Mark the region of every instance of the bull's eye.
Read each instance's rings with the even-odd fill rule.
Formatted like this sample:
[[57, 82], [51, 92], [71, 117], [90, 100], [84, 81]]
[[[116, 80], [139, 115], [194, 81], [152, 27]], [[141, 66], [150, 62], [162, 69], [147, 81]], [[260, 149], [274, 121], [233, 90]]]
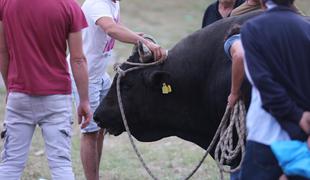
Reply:
[[126, 83], [122, 84], [121, 88], [122, 86], [122, 90], [127, 91], [128, 91], [134, 86], [131, 84]]

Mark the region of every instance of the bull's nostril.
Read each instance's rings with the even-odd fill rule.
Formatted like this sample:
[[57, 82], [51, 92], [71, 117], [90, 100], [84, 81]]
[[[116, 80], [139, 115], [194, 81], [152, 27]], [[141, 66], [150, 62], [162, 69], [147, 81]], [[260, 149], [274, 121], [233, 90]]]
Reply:
[[94, 115], [93, 120], [94, 118], [94, 120], [97, 124], [99, 127], [104, 128], [104, 124], [103, 120], [98, 117], [99, 116]]
[[100, 121], [100, 120], [96, 114], [94, 114], [93, 118], [95, 122], [99, 123]]

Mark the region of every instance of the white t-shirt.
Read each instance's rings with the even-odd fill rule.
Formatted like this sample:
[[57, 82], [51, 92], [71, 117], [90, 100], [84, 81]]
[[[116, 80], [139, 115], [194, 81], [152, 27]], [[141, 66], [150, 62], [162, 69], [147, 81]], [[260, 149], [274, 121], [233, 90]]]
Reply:
[[269, 113], [263, 109], [262, 104], [261, 96], [252, 79], [249, 71], [248, 68], [246, 61], [244, 61], [244, 65], [245, 73], [248, 79], [252, 85], [251, 102], [246, 117], [246, 124], [248, 132], [247, 136], [247, 140], [251, 140], [257, 142], [267, 145], [271, 145], [273, 142], [277, 141], [281, 141], [290, 140], [290, 138], [287, 132], [283, 129], [282, 128], [276, 119]]
[[96, 26], [96, 21], [102, 17], [111, 17], [118, 24], [120, 20], [120, 10], [119, 1], [114, 2], [111, 0], [86, 0], [82, 6], [82, 9], [85, 15], [86, 19], [88, 23], [88, 28], [83, 29], [82, 33], [83, 37], [83, 49], [88, 62], [89, 80], [91, 82], [101, 78], [105, 73], [108, 62], [111, 57], [111, 51], [114, 46], [115, 40], [110, 37], [97, 25]]

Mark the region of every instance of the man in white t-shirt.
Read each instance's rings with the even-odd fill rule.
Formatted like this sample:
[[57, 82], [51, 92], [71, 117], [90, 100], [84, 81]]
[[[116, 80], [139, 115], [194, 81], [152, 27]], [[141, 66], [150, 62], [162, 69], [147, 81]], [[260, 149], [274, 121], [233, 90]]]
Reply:
[[[106, 72], [106, 67], [111, 56], [111, 51], [114, 47], [115, 39], [125, 43], [135, 44], [139, 41], [142, 42], [153, 52], [155, 60], [162, 60], [166, 58], [166, 51], [158, 45], [147, 40], [120, 24], [120, 9], [118, 0], [86, 0], [82, 6], [82, 9], [86, 17], [89, 27], [83, 30], [83, 49], [88, 61], [89, 79], [89, 97], [92, 111], [95, 111], [100, 102], [107, 93], [111, 84], [110, 76]], [[80, 153], [85, 175], [88, 180], [99, 180], [99, 167], [103, 143], [104, 134], [104, 130], [97, 126], [97, 124], [92, 120], [87, 127], [82, 129], [81, 146]], [[75, 99], [78, 104], [79, 98], [74, 88], [73, 91], [75, 95]]]

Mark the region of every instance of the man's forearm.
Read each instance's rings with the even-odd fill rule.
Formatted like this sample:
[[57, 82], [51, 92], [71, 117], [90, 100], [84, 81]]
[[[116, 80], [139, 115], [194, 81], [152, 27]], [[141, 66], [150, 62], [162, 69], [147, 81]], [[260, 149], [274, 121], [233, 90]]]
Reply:
[[240, 89], [244, 78], [244, 74], [243, 61], [242, 59], [234, 59], [232, 63], [232, 78], [231, 93], [235, 94], [239, 94], [240, 93]]
[[113, 38], [125, 43], [137, 44], [137, 42], [138, 40], [144, 42], [142, 43], [146, 43], [146, 40], [142, 37], [138, 35], [138, 34], [134, 32], [122, 25], [118, 24], [114, 24], [110, 26], [112, 27], [107, 28], [107, 34]]
[[80, 99], [81, 103], [83, 101], [89, 101], [88, 96], [88, 75], [86, 58], [84, 57], [72, 57], [71, 59], [70, 57], [70, 62], [74, 79], [76, 84]]
[[6, 89], [7, 89], [7, 82], [8, 66], [9, 62], [8, 57], [8, 53], [6, 49], [5, 50], [1, 49], [0, 52], [1, 50], [0, 55], [0, 69], [2, 76]]
[[4, 34], [2, 22], [0, 20], [0, 69], [2, 76], [6, 89], [8, 88], [7, 85], [8, 68], [9, 62], [9, 57], [6, 43], [5, 39], [5, 35]]

